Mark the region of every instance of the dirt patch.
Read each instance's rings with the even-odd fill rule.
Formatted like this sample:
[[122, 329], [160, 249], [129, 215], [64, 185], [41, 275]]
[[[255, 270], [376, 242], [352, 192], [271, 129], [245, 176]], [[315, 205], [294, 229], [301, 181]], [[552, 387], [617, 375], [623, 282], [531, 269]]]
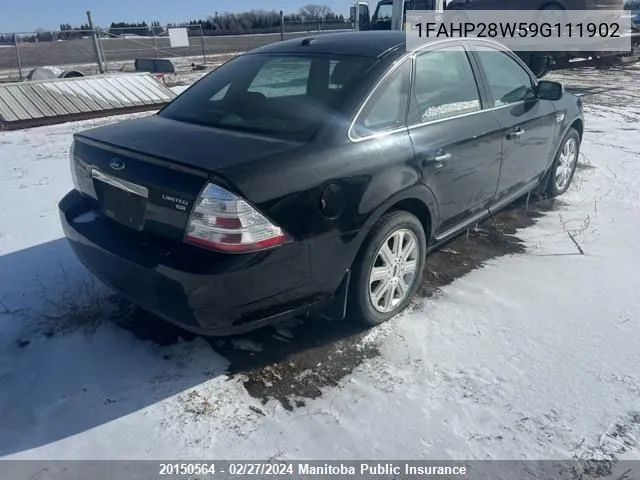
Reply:
[[[271, 398], [276, 399], [288, 410], [304, 405], [304, 399], [316, 398], [321, 395], [323, 388], [337, 385], [339, 381], [367, 358], [375, 357], [379, 353], [375, 345], [361, 345], [360, 341], [366, 333], [353, 322], [332, 322], [314, 317], [297, 319], [293, 322], [257, 330], [241, 336], [221, 337], [203, 337], [217, 353], [225, 357], [230, 363], [228, 371], [231, 376], [240, 375], [249, 394], [265, 403]], [[181, 340], [189, 342], [200, 337], [165, 322], [142, 310], [133, 308], [116, 323], [133, 333], [137, 338], [164, 346], [171, 345]], [[122, 308], [127, 309], [127, 301], [122, 301]]]
[[533, 195], [528, 203], [526, 195], [492, 217], [469, 229], [432, 253], [428, 256], [422, 281], [418, 291], [418, 295], [428, 297], [437, 292], [439, 288], [449, 284], [458, 278], [483, 265], [486, 261], [499, 256], [510, 254], [524, 253], [525, 248], [520, 239], [515, 235], [518, 230], [533, 225], [538, 218], [560, 205], [560, 201], [553, 199], [534, 199]]
[[217, 406], [208, 398], [204, 396], [196, 390], [193, 390], [178, 397], [178, 401], [182, 404], [185, 412], [194, 416], [195, 417], [199, 417], [212, 414], [216, 410]]
[[336, 386], [343, 377], [350, 373], [366, 359], [380, 355], [377, 347], [372, 344], [362, 345], [361, 340], [365, 333], [352, 322], [330, 322], [319, 319], [308, 319], [305, 324], [292, 330], [292, 339], [283, 345], [279, 333], [257, 332], [254, 336], [263, 346], [263, 352], [250, 356], [248, 362], [244, 352], [217, 347], [217, 351], [222, 354], [231, 361], [233, 373], [243, 374], [246, 378], [244, 384], [249, 394], [262, 400], [263, 404], [270, 398], [276, 399], [288, 410], [304, 405], [304, 399], [313, 399], [321, 396], [323, 388]]

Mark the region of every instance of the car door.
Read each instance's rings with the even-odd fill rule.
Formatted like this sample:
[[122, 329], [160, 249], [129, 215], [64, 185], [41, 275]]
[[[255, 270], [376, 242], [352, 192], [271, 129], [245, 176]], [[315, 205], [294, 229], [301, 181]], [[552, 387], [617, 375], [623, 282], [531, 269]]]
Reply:
[[477, 59], [492, 105], [502, 129], [503, 154], [497, 196], [497, 200], [510, 197], [528, 189], [538, 180], [548, 165], [552, 151], [557, 121], [555, 108], [553, 102], [539, 99], [532, 94], [536, 81], [524, 67], [514, 54], [492, 46], [484, 45], [472, 51]]
[[409, 97], [412, 63], [410, 58], [406, 58], [385, 72], [379, 84], [371, 91], [354, 120], [349, 132], [352, 147], [339, 153], [341, 161], [348, 165], [349, 178], [342, 180], [354, 184], [352, 190], [358, 194], [351, 197], [347, 200], [360, 215], [374, 211], [395, 195], [419, 183], [418, 175], [414, 167], [414, 153], [406, 123], [407, 108]]
[[409, 116], [410, 135], [414, 148], [417, 164], [422, 174], [422, 180], [433, 192], [438, 202], [440, 225], [436, 232], [437, 239], [446, 236], [464, 224], [484, 214], [496, 191], [499, 176], [501, 153], [500, 125], [493, 111], [484, 108], [478, 83], [471, 65], [469, 54], [461, 44], [450, 44], [445, 47], [436, 48], [415, 54], [413, 82]]

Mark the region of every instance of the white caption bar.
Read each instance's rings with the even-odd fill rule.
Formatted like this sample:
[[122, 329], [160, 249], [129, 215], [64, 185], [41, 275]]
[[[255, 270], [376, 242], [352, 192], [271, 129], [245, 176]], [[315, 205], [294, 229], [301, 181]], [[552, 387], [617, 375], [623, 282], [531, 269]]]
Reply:
[[620, 10], [448, 10], [441, 13], [426, 11], [407, 11], [405, 27], [407, 36], [407, 50], [411, 51], [428, 44], [454, 38], [474, 38], [495, 41], [515, 51], [568, 52], [631, 52], [631, 18], [628, 12]]

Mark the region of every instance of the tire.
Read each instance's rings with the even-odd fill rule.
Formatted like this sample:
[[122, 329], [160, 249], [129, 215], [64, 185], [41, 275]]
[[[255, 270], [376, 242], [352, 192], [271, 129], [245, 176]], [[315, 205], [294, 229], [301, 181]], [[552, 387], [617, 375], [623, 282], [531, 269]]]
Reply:
[[[546, 186], [544, 190], [544, 194], [549, 197], [555, 197], [561, 195], [567, 191], [573, 178], [578, 161], [580, 149], [580, 134], [573, 128], [571, 127], [563, 139], [560, 147], [557, 152], [553, 163], [548, 175], [546, 177]], [[564, 181], [560, 182], [558, 180], [559, 176], [563, 176]], [[569, 145], [574, 144], [573, 150]]]
[[[385, 322], [405, 308], [413, 297], [420, 283], [425, 264], [426, 250], [426, 236], [422, 224], [413, 214], [403, 211], [396, 211], [383, 216], [371, 230], [354, 264], [352, 285], [350, 289], [349, 310], [353, 319], [367, 327], [375, 326]], [[396, 242], [409, 253], [404, 261], [393, 254], [393, 248]], [[380, 280], [370, 281], [374, 266], [379, 269]], [[388, 292], [375, 301], [370, 292], [379, 293], [384, 290]], [[389, 249], [386, 255], [381, 251], [385, 243]], [[415, 250], [409, 250], [410, 238], [415, 246]], [[388, 264], [384, 262], [385, 255], [388, 259]], [[382, 288], [386, 284], [389, 288]]]

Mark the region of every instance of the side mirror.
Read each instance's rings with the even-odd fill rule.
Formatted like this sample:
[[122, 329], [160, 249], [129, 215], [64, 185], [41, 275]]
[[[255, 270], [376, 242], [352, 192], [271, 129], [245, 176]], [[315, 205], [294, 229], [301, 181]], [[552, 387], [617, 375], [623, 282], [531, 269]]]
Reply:
[[353, 6], [351, 7], [350, 8], [350, 21], [351, 23], [355, 23], [356, 22], [356, 18], [357, 8]]
[[537, 98], [544, 100], [556, 101], [562, 98], [564, 90], [562, 83], [552, 81], [540, 80], [538, 83], [536, 90], [536, 94]]

